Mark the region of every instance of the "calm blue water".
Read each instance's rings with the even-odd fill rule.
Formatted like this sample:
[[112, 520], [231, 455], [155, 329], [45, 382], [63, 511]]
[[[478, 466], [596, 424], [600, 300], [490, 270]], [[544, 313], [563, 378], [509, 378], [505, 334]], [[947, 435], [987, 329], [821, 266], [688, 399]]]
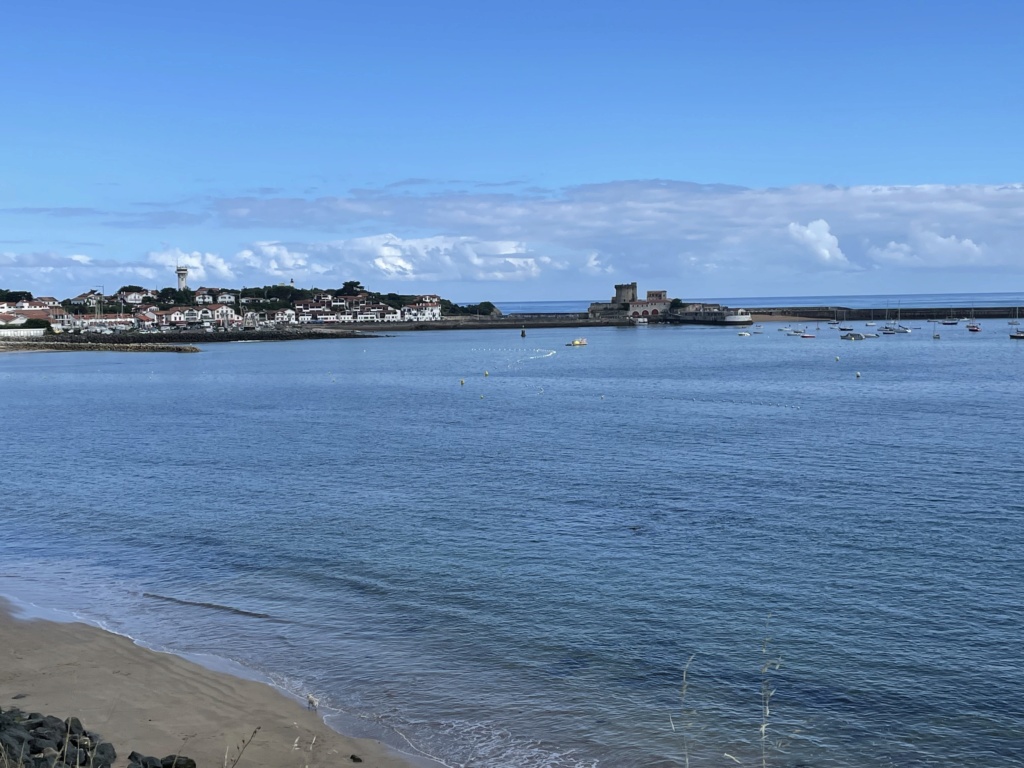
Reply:
[[[912, 308], [917, 307], [934, 308], [1001, 307], [1024, 306], [1024, 293], [1019, 292], [970, 294], [964, 293], [849, 295], [833, 295], [786, 297], [705, 297], [692, 300], [709, 303], [717, 303], [733, 307], [803, 307], [836, 306], [857, 309]], [[592, 301], [608, 301], [611, 296], [590, 300], [530, 302], [496, 302], [503, 313], [530, 313], [585, 312]]]
[[[987, 320], [982, 334], [949, 328], [847, 343], [823, 327], [814, 339], [790, 338], [768, 323], [758, 335], [701, 327], [591, 329], [587, 347], [568, 348], [565, 330], [412, 333], [377, 339], [207, 345], [198, 355], [89, 353], [0, 355], [0, 410], [6, 434], [0, 517], [0, 592], [46, 608], [71, 611], [159, 648], [240, 663], [294, 692], [315, 691], [339, 729], [379, 737], [452, 766], [499, 768], [657, 768], [684, 766], [761, 765], [762, 664], [779, 656], [768, 720], [767, 765], [847, 768], [1024, 765], [1024, 607], [1024, 456], [1022, 450], [1024, 342], [1010, 341], [1006, 323]], [[685, 700], [679, 700], [683, 671], [691, 656]]]

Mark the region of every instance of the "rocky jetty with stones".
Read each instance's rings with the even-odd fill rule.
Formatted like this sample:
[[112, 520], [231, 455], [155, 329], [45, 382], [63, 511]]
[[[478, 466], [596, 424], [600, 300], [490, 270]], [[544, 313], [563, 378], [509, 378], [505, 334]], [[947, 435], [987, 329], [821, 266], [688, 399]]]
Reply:
[[[77, 716], [62, 720], [55, 716], [36, 713], [26, 713], [16, 708], [0, 710], [0, 765], [6, 768], [111, 768], [117, 757], [114, 747], [97, 734], [86, 730]], [[195, 761], [179, 754], [161, 758], [145, 756], [133, 751], [128, 758], [128, 768], [196, 768]]]

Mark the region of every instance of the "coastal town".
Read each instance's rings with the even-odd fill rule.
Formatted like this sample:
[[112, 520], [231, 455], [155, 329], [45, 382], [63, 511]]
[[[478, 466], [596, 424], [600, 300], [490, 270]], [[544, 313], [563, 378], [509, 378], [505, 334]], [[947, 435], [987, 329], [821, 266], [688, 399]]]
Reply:
[[[348, 281], [339, 290], [297, 289], [293, 281], [257, 288], [234, 289], [203, 286], [193, 290], [188, 287], [188, 268], [175, 268], [176, 286], [155, 290], [129, 284], [110, 294], [97, 287], [63, 300], [50, 296], [36, 297], [26, 291], [0, 290], [0, 337], [27, 338], [52, 333], [83, 334], [156, 334], [189, 331], [216, 333], [230, 331], [343, 329], [355, 325], [435, 327], [443, 321], [458, 323], [486, 322], [491, 324], [514, 321], [488, 302], [461, 307], [435, 294], [382, 294], [369, 291], [357, 281]], [[608, 325], [660, 322], [689, 322], [705, 324], [744, 325], [752, 322], [749, 312], [712, 305], [687, 303], [669, 297], [666, 290], [650, 290], [641, 298], [635, 282], [615, 285], [615, 294], [608, 301], [592, 302], [586, 312], [572, 313], [517, 314], [513, 320], [527, 325], [577, 323]]]
[[[129, 284], [108, 295], [100, 286], [63, 300], [50, 296], [34, 296], [28, 291], [0, 289], [0, 339], [30, 339], [50, 334], [63, 334], [70, 340], [83, 335], [116, 335], [111, 341], [147, 334], [257, 332], [289, 335], [348, 334], [385, 327], [396, 330], [520, 326], [524, 327], [672, 324], [686, 324], [743, 327], [758, 321], [826, 321], [840, 327], [840, 321], [862, 320], [873, 326], [876, 318], [889, 323], [889, 309], [810, 306], [731, 308], [717, 303], [693, 302], [670, 297], [665, 290], [648, 290], [642, 297], [636, 282], [617, 284], [609, 300], [591, 302], [584, 312], [517, 312], [506, 316], [491, 301], [461, 306], [434, 294], [383, 294], [366, 289], [358, 280], [347, 281], [339, 289], [297, 288], [293, 281], [260, 287], [229, 288], [202, 286], [193, 291], [188, 285], [188, 268], [175, 268], [176, 286], [153, 290]], [[974, 318], [1007, 317], [1017, 327], [1018, 307], [896, 308], [894, 326], [900, 326], [900, 318], [952, 325], [969, 316], [968, 330], [981, 330]], [[1024, 338], [1017, 331], [1011, 338]]]
[[55, 332], [112, 334], [116, 332], [161, 333], [186, 330], [211, 332], [305, 326], [336, 326], [344, 324], [418, 323], [442, 320], [442, 306], [450, 303], [433, 294], [409, 296], [390, 294], [384, 296], [367, 291], [355, 280], [334, 291], [296, 289], [293, 282], [274, 286], [237, 290], [210, 287], [188, 288], [186, 267], [178, 267], [176, 271], [178, 287], [150, 290], [137, 286], [124, 286], [111, 295], [95, 288], [62, 301], [50, 296], [33, 297], [29, 292], [0, 291], [0, 335], [29, 337], [42, 334], [48, 330]]

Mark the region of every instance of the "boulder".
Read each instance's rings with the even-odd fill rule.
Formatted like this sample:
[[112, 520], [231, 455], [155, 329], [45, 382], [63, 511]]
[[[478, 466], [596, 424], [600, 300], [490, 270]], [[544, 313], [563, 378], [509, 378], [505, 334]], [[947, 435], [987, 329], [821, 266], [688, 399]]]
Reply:
[[101, 742], [97, 746], [93, 755], [93, 768], [110, 768], [117, 756], [114, 748], [112, 744], [105, 742]]

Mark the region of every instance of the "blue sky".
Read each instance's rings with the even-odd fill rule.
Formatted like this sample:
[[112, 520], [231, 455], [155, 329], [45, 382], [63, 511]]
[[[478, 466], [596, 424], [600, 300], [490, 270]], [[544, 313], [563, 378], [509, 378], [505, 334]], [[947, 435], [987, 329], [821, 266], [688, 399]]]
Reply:
[[331, 288], [355, 278], [374, 290], [439, 294], [460, 302], [606, 298], [620, 281], [690, 297], [1020, 290], [1024, 271], [1024, 176], [1019, 145], [1024, 118], [1024, 4], [947, 2], [455, 2], [87, 2], [9, 2], [0, 29], [0, 286], [64, 298], [95, 286], [171, 286], [176, 262], [190, 267], [190, 284], [229, 288], [294, 280], [297, 286]]

